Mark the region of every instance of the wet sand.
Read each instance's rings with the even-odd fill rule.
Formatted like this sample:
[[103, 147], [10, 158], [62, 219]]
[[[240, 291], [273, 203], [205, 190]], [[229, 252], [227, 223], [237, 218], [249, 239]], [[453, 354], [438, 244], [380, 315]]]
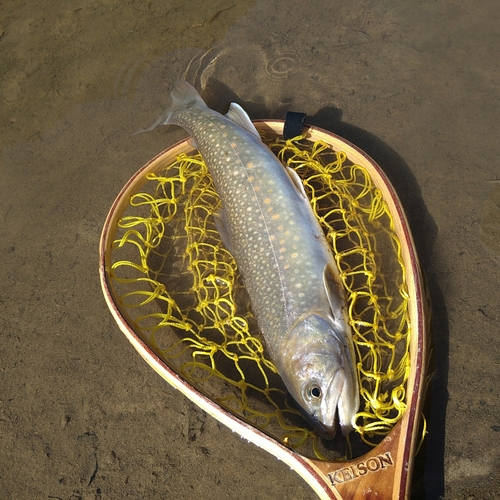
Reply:
[[283, 118], [287, 110], [307, 112], [307, 122], [335, 132], [362, 148], [380, 164], [393, 182], [407, 212], [430, 291], [433, 316], [431, 380], [425, 411], [429, 433], [417, 460], [412, 499], [495, 499], [500, 491], [500, 344], [497, 324], [500, 274], [500, 178], [498, 134], [500, 83], [498, 19], [500, 6], [491, 0], [462, 2], [301, 2], [293, 0], [283, 4], [232, 0], [154, 3], [77, 1], [5, 2], [0, 6], [1, 119], [0, 124], [0, 214], [3, 228], [0, 243], [0, 498], [112, 499], [131, 498], [227, 499], [316, 498], [311, 489], [288, 467], [219, 424], [168, 385], [145, 364], [116, 326], [101, 295], [98, 273], [98, 240], [106, 214], [124, 183], [147, 161], [186, 134], [174, 126], [131, 137], [133, 132], [151, 123], [158, 115], [176, 78], [184, 78], [196, 85], [210, 106], [221, 111], [233, 100], [243, 105], [253, 118]]

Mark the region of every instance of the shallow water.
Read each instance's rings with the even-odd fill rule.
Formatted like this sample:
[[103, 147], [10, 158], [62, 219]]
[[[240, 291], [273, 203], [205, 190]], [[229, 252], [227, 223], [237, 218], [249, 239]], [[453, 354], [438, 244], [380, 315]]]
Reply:
[[336, 2], [288, 2], [279, 6], [262, 0], [174, 1], [159, 5], [128, 2], [3, 2], [1, 6], [0, 57], [2, 99], [0, 204], [3, 221], [0, 274], [1, 432], [1, 498], [235, 498], [314, 498], [314, 493], [296, 474], [274, 458], [225, 429], [168, 386], [139, 357], [115, 325], [102, 298], [97, 273], [97, 245], [102, 224], [116, 194], [133, 173], [154, 155], [186, 135], [174, 126], [131, 137], [130, 133], [151, 123], [159, 113], [175, 80], [184, 77], [199, 88], [211, 107], [222, 111], [232, 99], [242, 104], [253, 118], [283, 118], [287, 110], [308, 112], [308, 122], [340, 134], [372, 155], [391, 178], [407, 211], [431, 294], [433, 309], [433, 344], [432, 379], [426, 409], [429, 434], [415, 471], [414, 498], [496, 498], [500, 487], [500, 420], [498, 316], [499, 249], [498, 154], [499, 39], [497, 2]]

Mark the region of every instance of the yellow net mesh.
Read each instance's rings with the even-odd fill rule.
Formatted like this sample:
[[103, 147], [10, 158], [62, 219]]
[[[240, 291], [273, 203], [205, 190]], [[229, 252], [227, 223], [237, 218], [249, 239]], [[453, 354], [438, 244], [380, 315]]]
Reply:
[[[139, 334], [167, 364], [193, 385], [226, 408], [304, 455], [325, 459], [342, 459], [346, 455], [317, 436], [291, 401], [266, 352], [232, 256], [222, 245], [212, 215], [221, 204], [201, 156], [194, 151], [192, 155], [180, 154], [172, 164], [158, 172], [147, 174], [147, 185], [130, 199], [130, 206], [118, 224], [119, 228], [113, 247], [113, 262], [110, 273], [120, 304], [129, 316]], [[287, 141], [275, 136], [264, 136], [263, 140], [285, 164], [295, 169], [302, 179], [314, 210], [331, 243], [347, 294], [350, 322], [353, 329], [362, 404], [356, 419], [356, 435], [365, 443], [374, 444], [389, 432], [405, 411], [405, 388], [410, 368], [408, 295], [399, 239], [394, 231], [393, 220], [379, 190], [374, 186], [366, 169], [349, 161], [343, 152], [335, 151], [326, 143], [307, 141], [304, 135]]]

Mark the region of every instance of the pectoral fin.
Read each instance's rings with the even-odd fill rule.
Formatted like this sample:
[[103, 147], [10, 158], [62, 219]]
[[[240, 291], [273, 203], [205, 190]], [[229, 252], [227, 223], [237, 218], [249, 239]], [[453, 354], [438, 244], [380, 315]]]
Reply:
[[337, 334], [344, 340], [344, 351], [348, 365], [344, 367], [344, 383], [338, 406], [339, 420], [343, 435], [347, 435], [352, 428], [354, 418], [359, 406], [359, 389], [356, 366], [356, 360], [351, 328], [348, 320], [347, 305], [344, 299], [342, 287], [338, 270], [328, 263], [325, 267], [323, 276], [325, 291], [329, 301], [334, 324], [338, 330]]
[[333, 317], [336, 323], [342, 323], [345, 315], [343, 309], [345, 306], [345, 302], [343, 299], [339, 275], [337, 270], [333, 266], [333, 264], [327, 264], [324, 269], [323, 278], [324, 289], [328, 299]]

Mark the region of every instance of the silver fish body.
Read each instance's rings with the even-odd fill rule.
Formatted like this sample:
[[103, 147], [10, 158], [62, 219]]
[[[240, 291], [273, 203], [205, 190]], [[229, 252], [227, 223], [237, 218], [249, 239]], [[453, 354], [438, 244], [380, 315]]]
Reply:
[[358, 384], [355, 369], [352, 336], [346, 313], [346, 304], [336, 263], [297, 174], [285, 168], [263, 143], [245, 112], [234, 102], [226, 116], [209, 109], [193, 87], [180, 80], [172, 91], [168, 108], [148, 130], [162, 124], [174, 124], [185, 128], [193, 137], [206, 163], [224, 207], [216, 219], [223, 241], [233, 255], [240, 271], [269, 354], [289, 391], [320, 435], [330, 439], [335, 433], [337, 412], [343, 435], [350, 432], [359, 404]]

